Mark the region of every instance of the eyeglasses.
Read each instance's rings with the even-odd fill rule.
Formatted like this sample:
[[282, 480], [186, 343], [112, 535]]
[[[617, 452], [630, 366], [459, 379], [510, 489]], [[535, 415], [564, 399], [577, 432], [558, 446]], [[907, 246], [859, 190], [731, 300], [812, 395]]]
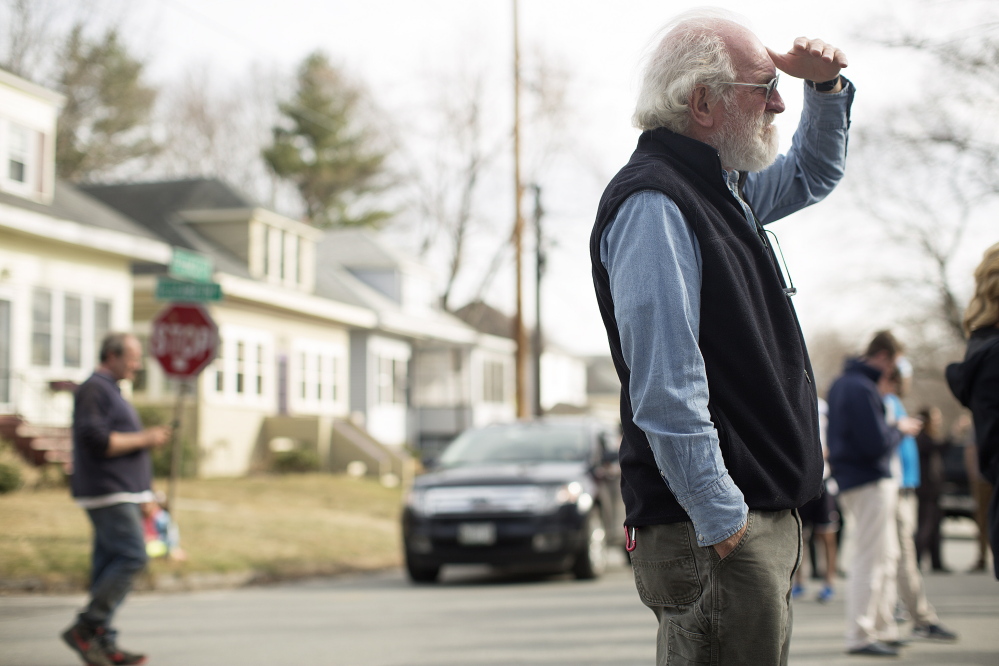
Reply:
[[782, 278], [786, 276], [785, 285], [781, 289], [788, 297], [796, 295], [797, 291], [792, 279], [778, 239], [775, 233], [768, 229], [764, 229], [765, 233], [772, 237], [774, 243], [771, 247], [776, 247], [776, 255], [778, 256], [783, 267], [783, 273]]
[[765, 96], [765, 100], [768, 104], [777, 88], [779, 78], [779, 74], [778, 74], [766, 84], [741, 83], [737, 82], [720, 82], [724, 85], [746, 86], [765, 89], [766, 93]]

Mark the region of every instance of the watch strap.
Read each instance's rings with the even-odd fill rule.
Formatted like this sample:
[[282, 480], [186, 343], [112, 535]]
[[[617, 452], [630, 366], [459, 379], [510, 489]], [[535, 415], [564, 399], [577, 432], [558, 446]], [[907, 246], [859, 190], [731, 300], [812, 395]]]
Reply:
[[818, 92], [829, 92], [833, 90], [840, 81], [840, 77], [838, 74], [834, 79], [823, 82], [817, 82], [806, 80], [806, 83], [812, 88]]

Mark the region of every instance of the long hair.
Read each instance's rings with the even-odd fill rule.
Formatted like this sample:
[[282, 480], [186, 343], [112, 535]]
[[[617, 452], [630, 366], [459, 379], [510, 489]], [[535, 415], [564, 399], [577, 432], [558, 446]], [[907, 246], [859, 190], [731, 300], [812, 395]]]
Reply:
[[678, 133], [686, 132], [689, 122], [689, 98], [696, 85], [706, 85], [713, 96], [724, 99], [732, 91], [721, 83], [732, 81], [736, 74], [727, 46], [718, 33], [718, 28], [725, 22], [743, 25], [743, 21], [735, 14], [719, 9], [701, 9], [679, 14], [658, 32], [664, 35], [647, 56], [635, 111], [632, 120], [635, 127], [647, 131], [661, 126]]
[[966, 310], [963, 324], [966, 336], [976, 330], [996, 326], [999, 322], [999, 242], [986, 249], [982, 261], [974, 272], [975, 282], [975, 292]]

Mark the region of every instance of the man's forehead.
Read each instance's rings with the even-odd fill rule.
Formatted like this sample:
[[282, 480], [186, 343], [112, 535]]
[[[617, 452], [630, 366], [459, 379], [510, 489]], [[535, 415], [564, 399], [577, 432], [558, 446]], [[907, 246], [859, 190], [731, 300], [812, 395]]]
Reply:
[[771, 78], [776, 73], [776, 69], [765, 47], [756, 35], [746, 28], [733, 23], [731, 29], [725, 31], [724, 38], [729, 50], [732, 62], [737, 71], [746, 75], [757, 75], [761, 78]]

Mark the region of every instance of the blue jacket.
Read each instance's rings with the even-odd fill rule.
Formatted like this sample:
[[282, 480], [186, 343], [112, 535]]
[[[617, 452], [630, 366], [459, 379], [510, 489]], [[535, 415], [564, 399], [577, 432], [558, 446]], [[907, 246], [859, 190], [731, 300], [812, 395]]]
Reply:
[[79, 498], [99, 497], [117, 493], [139, 493], [150, 490], [152, 479], [151, 459], [148, 449], [140, 449], [113, 458], [106, 455], [111, 432], [137, 432], [142, 430], [142, 424], [135, 410], [121, 395], [117, 383], [109, 376], [98, 370], [76, 390], [72, 426], [74, 471], [71, 478], [72, 496]]
[[846, 362], [843, 373], [830, 388], [827, 402], [829, 406], [827, 439], [831, 472], [841, 491], [849, 489], [891, 477], [891, 460], [894, 449], [901, 441], [901, 433], [886, 423], [884, 405], [877, 388], [880, 371], [858, 359], [851, 359]]

